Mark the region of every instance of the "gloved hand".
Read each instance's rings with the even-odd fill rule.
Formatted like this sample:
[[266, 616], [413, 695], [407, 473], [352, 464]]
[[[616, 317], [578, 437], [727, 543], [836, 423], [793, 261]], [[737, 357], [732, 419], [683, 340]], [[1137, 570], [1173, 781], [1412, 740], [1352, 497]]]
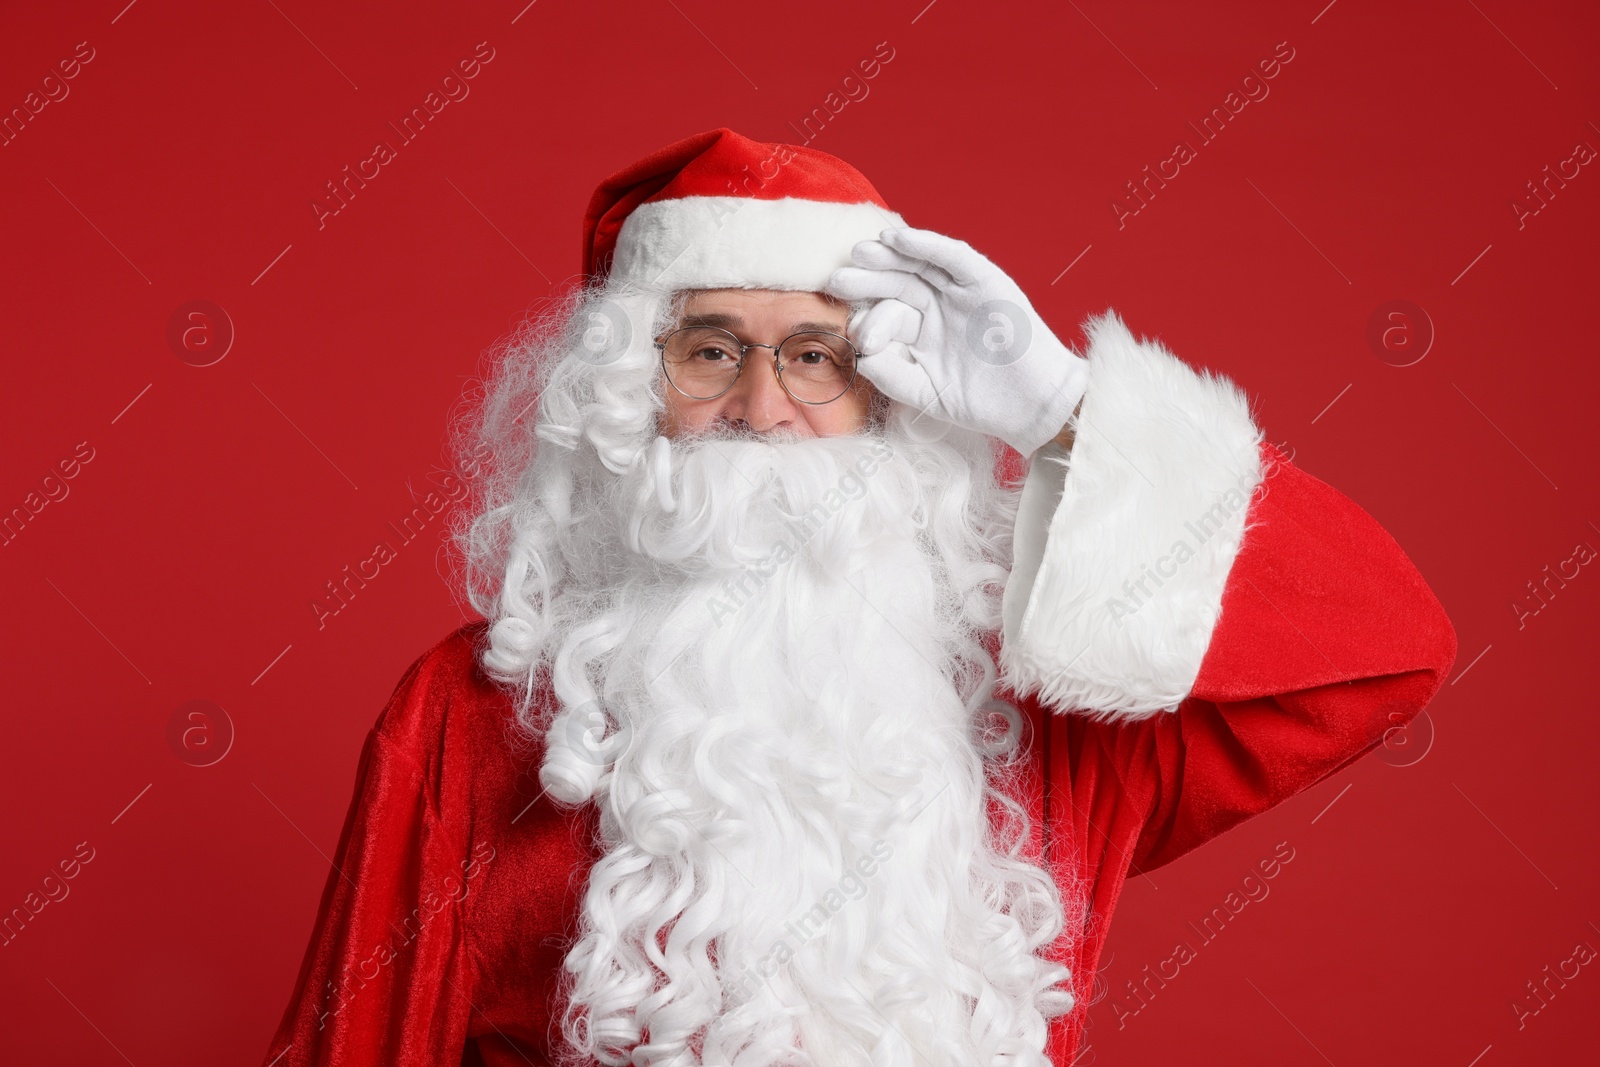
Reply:
[[851, 250], [855, 266], [834, 271], [826, 291], [848, 301], [875, 300], [872, 306], [851, 319], [850, 334], [863, 356], [857, 367], [883, 393], [936, 418], [1001, 439], [1026, 457], [1059, 434], [1087, 387], [1088, 364], [1056, 338], [1006, 272], [964, 242], [926, 230], [900, 228], [884, 230], [879, 239], [860, 242]]

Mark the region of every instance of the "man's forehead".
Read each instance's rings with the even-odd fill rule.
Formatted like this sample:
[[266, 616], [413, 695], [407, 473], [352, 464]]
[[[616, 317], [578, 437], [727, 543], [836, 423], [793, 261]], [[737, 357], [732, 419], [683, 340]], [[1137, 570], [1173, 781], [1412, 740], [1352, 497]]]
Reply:
[[[714, 327], [736, 332], [746, 328], [747, 319], [738, 313], [715, 311], [700, 312], [684, 312], [681, 325]], [[816, 331], [835, 331], [844, 323], [842, 310], [836, 317], [785, 321], [791, 332]]]
[[850, 303], [824, 291], [740, 288], [697, 289], [680, 289], [674, 294], [683, 305], [715, 309], [724, 308], [748, 308], [766, 306], [804, 306], [834, 308], [847, 307]]

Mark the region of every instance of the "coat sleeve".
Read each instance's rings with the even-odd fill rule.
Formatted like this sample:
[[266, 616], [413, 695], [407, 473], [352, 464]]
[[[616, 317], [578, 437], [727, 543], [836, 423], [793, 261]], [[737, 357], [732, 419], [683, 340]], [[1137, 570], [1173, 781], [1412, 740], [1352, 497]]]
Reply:
[[[1002, 666], [1012, 687], [1068, 719], [1072, 758], [1054, 770], [1066, 790], [1088, 808], [1133, 810], [1141, 823], [1128, 863], [1151, 870], [1319, 781], [1378, 745], [1411, 720], [1435, 694], [1456, 656], [1456, 636], [1445, 612], [1404, 551], [1375, 520], [1350, 499], [1298, 468], [1261, 437], [1244, 396], [1229, 380], [1192, 370], [1155, 341], [1136, 341], [1113, 312], [1088, 322], [1090, 377], [1070, 454], [1048, 445], [1034, 460], [1017, 521], [1016, 564], [1005, 594]], [[1116, 797], [1082, 797], [1083, 785]]]
[[271, 1067], [400, 1065], [404, 1067], [460, 1063], [469, 1019], [472, 977], [461, 914], [471, 860], [439, 814], [435, 776], [428, 760], [431, 704], [426, 692], [430, 675], [425, 656], [404, 678], [363, 746], [355, 788], [293, 995], [263, 1062]]

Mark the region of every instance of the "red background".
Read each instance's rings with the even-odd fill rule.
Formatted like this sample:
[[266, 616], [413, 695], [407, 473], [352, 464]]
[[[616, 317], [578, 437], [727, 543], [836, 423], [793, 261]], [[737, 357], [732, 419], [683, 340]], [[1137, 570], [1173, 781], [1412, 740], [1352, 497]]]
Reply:
[[[409, 509], [444, 462], [443, 429], [484, 351], [578, 269], [579, 214], [598, 179], [663, 143], [717, 125], [780, 141], [884, 40], [895, 56], [810, 142], [857, 164], [909, 221], [969, 239], [1013, 274], [1065, 339], [1108, 305], [1191, 362], [1231, 375], [1251, 393], [1270, 438], [1372, 512], [1413, 556], [1456, 622], [1462, 658], [1429, 712], [1437, 736], [1404, 758], [1372, 758], [1128, 890], [1116, 918], [1083, 1063], [1234, 1062], [1460, 1065], [1564, 1062], [1594, 1043], [1600, 979], [1589, 966], [1519, 1025], [1512, 1003], [1584, 941], [1599, 948], [1593, 647], [1600, 578], [1586, 568], [1520, 626], [1512, 604], [1541, 570], [1600, 542], [1596, 501], [1594, 293], [1600, 166], [1588, 165], [1520, 228], [1510, 203], [1582, 141], [1598, 147], [1594, 5], [1299, 3], [1014, 5], [956, 0], [792, 5], [683, 0], [629, 4], [214, 4], [113, 1], [12, 8], [0, 34], [0, 107], [9, 113], [82, 40], [95, 57], [0, 153], [0, 211], [5, 216], [1, 507], [9, 512], [85, 440], [95, 457], [0, 550], [6, 628], [0, 909], [16, 908], [84, 840], [95, 857], [0, 953], [0, 1023], [9, 1062], [214, 1064], [258, 1061], [290, 992], [349, 797], [360, 742], [406, 665], [459, 621], [438, 520], [320, 631], [309, 602]], [[469, 88], [321, 229], [309, 204], [483, 40], [495, 51]], [[1296, 858], [1155, 1000], [1117, 1026], [1126, 981], [1157, 961], [1283, 840]], [[1420, 304], [1438, 331], [1427, 357], [1405, 368], [1379, 358], [1365, 336], [1372, 311], [1393, 298]], [[220, 763], [188, 766], [167, 741], [173, 710], [196, 698], [224, 707], [237, 737]], [[196, 298], [219, 304], [237, 332], [225, 359], [195, 368], [168, 343], [168, 319]], [[1188, 130], [1285, 40], [1295, 55], [1212, 144]], [[1200, 153], [1120, 230], [1110, 201], [1183, 137]]]

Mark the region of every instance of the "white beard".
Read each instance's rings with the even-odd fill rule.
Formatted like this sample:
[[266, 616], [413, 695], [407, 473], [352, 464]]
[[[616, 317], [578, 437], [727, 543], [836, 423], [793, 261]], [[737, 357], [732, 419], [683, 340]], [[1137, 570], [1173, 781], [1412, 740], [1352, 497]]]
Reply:
[[[571, 489], [571, 511], [558, 540], [560, 589], [548, 607], [550, 681], [562, 709], [548, 725], [541, 783], [558, 802], [599, 806], [605, 854], [590, 871], [578, 939], [568, 954], [566, 1034], [579, 1050], [607, 1064], [862, 1067], [1043, 1066], [1047, 1019], [1071, 1009], [1065, 968], [1041, 955], [1063, 930], [1063, 905], [1050, 877], [1021, 855], [1019, 809], [989, 789], [1006, 771], [974, 734], [995, 678], [976, 620], [992, 626], [994, 584], [1005, 575], [989, 530], [974, 529], [941, 494], [955, 450], [935, 454], [899, 431], [804, 441], [663, 440], [620, 476], [593, 467], [555, 477]], [[495, 628], [509, 641], [530, 628], [525, 621], [502, 619]]]

